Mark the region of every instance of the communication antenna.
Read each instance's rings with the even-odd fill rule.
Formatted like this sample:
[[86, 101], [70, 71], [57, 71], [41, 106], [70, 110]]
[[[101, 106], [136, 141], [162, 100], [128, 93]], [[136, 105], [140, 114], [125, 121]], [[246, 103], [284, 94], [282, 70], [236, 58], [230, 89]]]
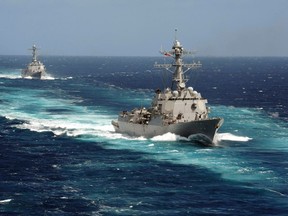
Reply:
[[177, 39], [177, 27], [175, 30], [175, 42]]
[[39, 48], [37, 48], [35, 44], [31, 47], [33, 48], [28, 50], [32, 50], [32, 61], [35, 62], [37, 61], [37, 50], [39, 50]]
[[[174, 62], [171, 64], [159, 64], [155, 63], [154, 67], [157, 68], [163, 68], [172, 73], [173, 73], [173, 77], [172, 86], [173, 89], [173, 84], [176, 84], [178, 90], [184, 88], [185, 84], [188, 80], [184, 75], [187, 72], [191, 69], [196, 69], [201, 67], [203, 65], [198, 61], [197, 63], [195, 62], [189, 64], [183, 63], [182, 58], [183, 55], [192, 54], [191, 50], [190, 52], [185, 50], [177, 39], [177, 29], [175, 29], [175, 40], [171, 51], [160, 51], [161, 54], [174, 58]], [[173, 66], [175, 69], [173, 72], [171, 69]]]

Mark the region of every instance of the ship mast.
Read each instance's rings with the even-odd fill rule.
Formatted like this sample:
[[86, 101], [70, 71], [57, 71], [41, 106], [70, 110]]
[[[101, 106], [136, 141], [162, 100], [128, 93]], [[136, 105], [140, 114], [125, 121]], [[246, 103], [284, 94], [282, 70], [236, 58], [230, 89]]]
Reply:
[[[171, 51], [160, 51], [160, 53], [166, 56], [174, 58], [174, 63], [172, 64], [157, 64], [153, 65], [157, 68], [164, 68], [169, 71], [173, 73], [172, 89], [176, 84], [176, 89], [179, 91], [185, 88], [185, 83], [189, 80], [184, 77], [185, 73], [191, 69], [195, 69], [200, 67], [203, 65], [199, 62], [190, 64], [184, 64], [182, 60], [182, 55], [193, 54], [191, 53], [193, 52], [184, 50], [182, 46], [178, 40], [177, 39], [177, 28], [175, 31], [175, 40]], [[170, 70], [171, 67], [175, 67], [175, 68], [174, 72]], [[184, 72], [183, 69], [185, 66], [186, 70]]]
[[36, 45], [33, 45], [31, 50], [30, 48], [31, 51], [32, 49], [32, 61], [35, 62], [37, 61], [37, 55], [36, 51], [37, 51]]
[[185, 83], [186, 81], [184, 77], [183, 68], [182, 68], [184, 65], [182, 61], [183, 48], [178, 40], [176, 39], [172, 48], [174, 51], [174, 57], [175, 61], [173, 65], [175, 67], [175, 71], [173, 75], [173, 80], [175, 84], [176, 82], [177, 88], [178, 91], [179, 89], [180, 88], [185, 88]]

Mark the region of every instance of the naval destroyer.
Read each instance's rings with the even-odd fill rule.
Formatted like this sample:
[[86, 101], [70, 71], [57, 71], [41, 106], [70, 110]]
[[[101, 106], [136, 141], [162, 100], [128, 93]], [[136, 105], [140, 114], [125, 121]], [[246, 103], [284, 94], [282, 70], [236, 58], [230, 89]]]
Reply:
[[22, 78], [28, 78], [39, 79], [43, 78], [46, 74], [46, 72], [45, 65], [37, 59], [37, 47], [34, 45], [33, 44], [31, 51], [32, 49], [32, 62], [29, 64], [28, 64], [27, 68], [22, 70], [22, 75], [21, 73]]
[[[173, 64], [159, 64], [155, 63], [156, 68], [162, 68], [172, 72], [173, 73], [172, 86], [163, 90], [156, 90], [155, 95], [150, 108], [136, 108], [131, 111], [121, 111], [117, 121], [112, 120], [112, 124], [114, 127], [116, 132], [129, 135], [130, 136], [142, 136], [146, 138], [151, 138], [156, 136], [165, 134], [169, 132], [174, 134], [207, 144], [213, 144], [214, 137], [217, 131], [221, 126], [224, 120], [218, 117], [210, 118], [207, 116], [211, 109], [207, 105], [207, 99], [203, 98], [200, 93], [196, 91], [191, 87], [186, 87], [187, 80], [185, 73], [191, 69], [196, 69], [202, 66], [200, 62], [194, 62], [190, 64], [183, 63], [182, 55], [192, 54], [192, 52], [185, 50], [177, 39], [176, 37], [171, 51], [161, 51], [162, 55], [173, 57]], [[171, 68], [175, 68], [175, 70], [170, 70]]]

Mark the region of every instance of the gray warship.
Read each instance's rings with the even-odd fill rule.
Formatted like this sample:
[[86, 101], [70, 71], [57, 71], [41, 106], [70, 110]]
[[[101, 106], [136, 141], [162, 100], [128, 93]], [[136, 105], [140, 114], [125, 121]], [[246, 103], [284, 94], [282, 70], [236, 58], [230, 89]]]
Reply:
[[46, 74], [46, 70], [44, 64], [38, 60], [37, 59], [37, 48], [34, 44], [30, 50], [32, 50], [32, 62], [29, 64], [28, 65], [26, 69], [23, 69], [21, 74], [22, 78], [29, 78], [27, 77], [34, 79], [39, 79], [43, 78]]
[[[163, 55], [173, 57], [173, 64], [160, 64], [154, 63], [156, 68], [165, 69], [173, 73], [172, 86], [163, 90], [156, 90], [155, 95], [150, 108], [136, 108], [131, 111], [122, 111], [119, 115], [117, 121], [112, 120], [112, 124], [115, 128], [115, 132], [137, 137], [142, 136], [146, 138], [150, 138], [168, 133], [168, 132], [200, 142], [202, 144], [213, 144], [214, 136], [223, 123], [224, 119], [217, 117], [213, 118], [209, 118], [208, 115], [210, 108], [206, 106], [207, 100], [191, 87], [185, 87], [188, 80], [185, 76], [185, 73], [191, 69], [196, 69], [202, 66], [200, 62], [188, 64], [184, 64], [181, 56], [193, 53], [185, 50], [175, 36], [175, 40], [171, 51], [160, 51]], [[170, 68], [175, 68], [174, 72]]]

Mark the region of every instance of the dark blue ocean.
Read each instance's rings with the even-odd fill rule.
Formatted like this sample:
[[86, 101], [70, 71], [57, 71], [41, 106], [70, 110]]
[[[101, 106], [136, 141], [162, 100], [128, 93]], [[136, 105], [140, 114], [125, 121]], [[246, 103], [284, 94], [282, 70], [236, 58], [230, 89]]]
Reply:
[[288, 215], [288, 58], [227, 58], [199, 57], [204, 67], [189, 73], [189, 85], [206, 97], [212, 110], [210, 116], [220, 116], [226, 120], [218, 132], [215, 146], [211, 147], [204, 146], [171, 134], [146, 139], [139, 137], [131, 137], [115, 133], [111, 124], [120, 111], [150, 105], [155, 89], [162, 89], [170, 84], [171, 73], [153, 68], [154, 63], [170, 63], [170, 59], [155, 57], [41, 57], [41, 61], [46, 65], [49, 75], [45, 80], [20, 79], [21, 70], [32, 60], [29, 56], [0, 56], [0, 215], [66, 215], [148, 215], [174, 216], [179, 215]]

